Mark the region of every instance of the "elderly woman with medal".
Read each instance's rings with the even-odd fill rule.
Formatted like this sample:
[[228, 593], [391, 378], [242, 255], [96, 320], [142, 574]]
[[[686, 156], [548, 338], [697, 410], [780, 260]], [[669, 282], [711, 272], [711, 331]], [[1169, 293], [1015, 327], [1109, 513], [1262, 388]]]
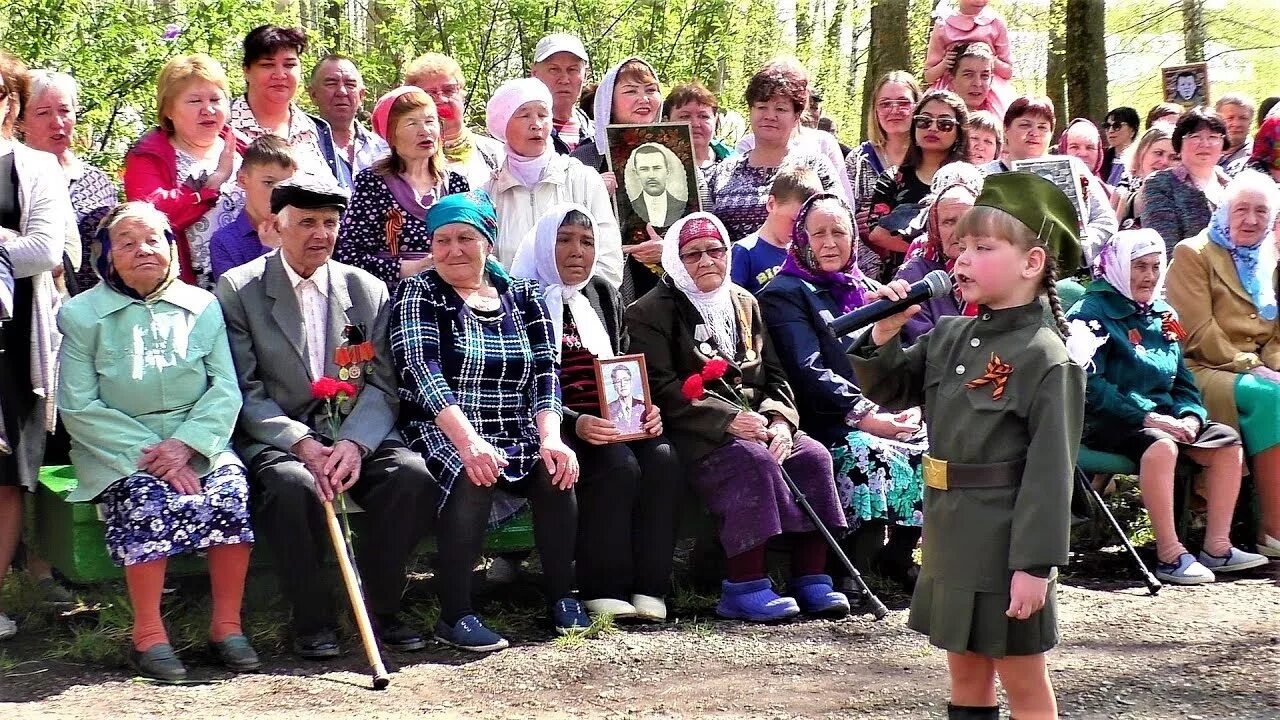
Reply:
[[[824, 574], [828, 551], [820, 534], [788, 490], [783, 473], [790, 475], [828, 528], [845, 528], [846, 522], [837, 497], [830, 454], [821, 444], [796, 430], [799, 420], [792, 392], [769, 339], [755, 299], [728, 279], [729, 234], [719, 220], [709, 213], [693, 213], [670, 227], [663, 241], [662, 267], [668, 276], [627, 310], [626, 321], [631, 333], [631, 352], [645, 354], [653, 400], [663, 411], [664, 426], [681, 459], [690, 466], [689, 480], [718, 523], [728, 571], [717, 613], [724, 617], [769, 622], [798, 614], [843, 615], [850, 609], [847, 598], [833, 589], [831, 578]], [[786, 533], [792, 549], [790, 597], [779, 597], [765, 573], [765, 543]]]

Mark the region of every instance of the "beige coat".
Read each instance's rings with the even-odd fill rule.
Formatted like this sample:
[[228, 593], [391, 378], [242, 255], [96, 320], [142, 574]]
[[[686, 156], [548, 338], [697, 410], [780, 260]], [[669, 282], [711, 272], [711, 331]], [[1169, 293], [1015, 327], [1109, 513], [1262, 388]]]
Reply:
[[1280, 322], [1262, 319], [1239, 279], [1234, 263], [1227, 250], [1213, 243], [1205, 231], [1180, 243], [1175, 248], [1167, 279], [1167, 296], [1188, 336], [1183, 345], [1186, 362], [1202, 392], [1211, 419], [1239, 429], [1234, 389], [1238, 375], [1261, 365], [1280, 370]]

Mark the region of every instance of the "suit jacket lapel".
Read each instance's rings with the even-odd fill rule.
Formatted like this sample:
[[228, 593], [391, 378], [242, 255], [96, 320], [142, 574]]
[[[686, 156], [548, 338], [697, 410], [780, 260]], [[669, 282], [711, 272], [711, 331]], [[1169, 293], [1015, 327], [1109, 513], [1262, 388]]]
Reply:
[[1209, 246], [1215, 250], [1209, 256], [1214, 272], [1223, 278], [1224, 283], [1231, 291], [1249, 304], [1253, 304], [1253, 299], [1243, 286], [1234, 262], [1229, 251], [1211, 242]]
[[344, 341], [342, 332], [349, 323], [348, 311], [352, 306], [345, 278], [332, 263], [329, 270], [328, 324], [325, 353], [325, 374], [330, 377], [338, 378], [338, 367], [335, 361], [335, 351]]
[[267, 296], [273, 299], [271, 313], [278, 327], [295, 351], [304, 368], [310, 368], [306, 352], [304, 323], [297, 298], [282, 265], [284, 260], [278, 252], [267, 259], [265, 274], [265, 289]]

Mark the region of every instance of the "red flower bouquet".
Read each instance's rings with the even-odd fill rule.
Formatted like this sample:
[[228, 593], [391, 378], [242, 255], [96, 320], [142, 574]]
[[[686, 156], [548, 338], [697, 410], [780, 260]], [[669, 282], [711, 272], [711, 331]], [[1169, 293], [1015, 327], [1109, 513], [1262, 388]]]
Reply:
[[[711, 358], [704, 365], [701, 371], [690, 375], [682, 385], [682, 395], [691, 402], [702, 399], [707, 396], [715, 397], [727, 403], [736, 405], [748, 412], [752, 411], [749, 404], [725, 378], [729, 365], [728, 361], [722, 358]], [[707, 383], [720, 382], [734, 399], [732, 400], [707, 389]]]

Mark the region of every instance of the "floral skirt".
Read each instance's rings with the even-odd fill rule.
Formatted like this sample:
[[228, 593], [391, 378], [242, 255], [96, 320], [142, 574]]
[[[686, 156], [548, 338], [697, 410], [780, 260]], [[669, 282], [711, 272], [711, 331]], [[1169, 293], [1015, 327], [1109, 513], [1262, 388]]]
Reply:
[[247, 477], [244, 467], [230, 463], [201, 478], [202, 494], [184, 496], [163, 480], [143, 473], [129, 476], [111, 485], [101, 496], [102, 509], [107, 528], [105, 538], [109, 554], [116, 565], [131, 565], [148, 562], [179, 554], [204, 550], [212, 546], [254, 542], [254, 537], [249, 518]]
[[834, 465], [836, 486], [851, 529], [864, 521], [877, 520], [905, 526], [921, 526], [923, 522], [923, 492], [922, 459], [928, 448], [927, 441], [904, 442], [882, 438], [860, 430], [853, 430], [831, 448]]

